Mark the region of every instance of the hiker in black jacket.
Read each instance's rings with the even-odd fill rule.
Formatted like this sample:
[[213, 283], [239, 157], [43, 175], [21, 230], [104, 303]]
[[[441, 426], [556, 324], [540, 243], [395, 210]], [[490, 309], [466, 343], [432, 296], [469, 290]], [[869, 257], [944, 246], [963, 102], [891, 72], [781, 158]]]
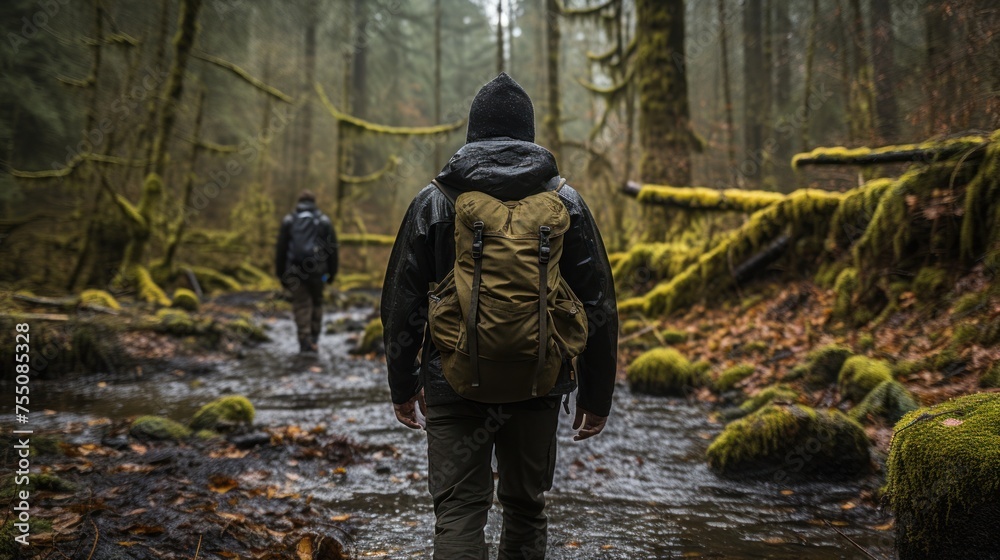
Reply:
[[553, 191], [562, 184], [553, 155], [534, 142], [534, 117], [531, 102], [524, 90], [504, 73], [481, 89], [471, 107], [466, 145], [455, 154], [434, 181], [416, 196], [403, 219], [385, 276], [381, 308], [391, 397], [398, 421], [419, 430], [417, 407], [426, 413], [430, 487], [436, 516], [434, 559], [485, 559], [487, 553], [483, 531], [494, 492], [491, 459], [495, 449], [499, 475], [497, 494], [504, 511], [499, 558], [544, 558], [546, 542], [545, 491], [552, 487], [559, 402], [577, 388], [574, 440], [582, 440], [600, 433], [610, 412], [615, 378], [618, 322], [612, 275], [601, 236], [582, 197], [568, 185], [558, 189], [558, 197], [571, 217], [558, 266], [562, 278], [583, 304], [589, 322], [585, 349], [572, 364], [566, 359], [553, 388], [545, 395], [519, 402], [493, 405], [462, 398], [443, 376], [441, 354], [427, 336], [428, 291], [451, 273], [456, 260], [455, 209], [451, 201], [467, 191], [480, 191], [502, 201], [520, 200], [543, 190]]
[[295, 209], [284, 218], [281, 224], [276, 249], [276, 272], [283, 286], [291, 291], [293, 311], [301, 353], [309, 353], [318, 351], [318, 341], [321, 333], [323, 285], [332, 283], [338, 271], [338, 248], [336, 236], [330, 219], [318, 209], [313, 192], [306, 190], [300, 194]]

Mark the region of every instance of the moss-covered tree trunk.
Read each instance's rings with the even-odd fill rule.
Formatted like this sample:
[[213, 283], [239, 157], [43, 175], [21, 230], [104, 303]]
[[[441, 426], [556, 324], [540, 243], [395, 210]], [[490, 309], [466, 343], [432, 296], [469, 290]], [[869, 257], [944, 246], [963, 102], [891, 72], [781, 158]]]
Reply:
[[560, 26], [560, 9], [558, 0], [546, 0], [545, 8], [546, 66], [547, 93], [546, 114], [543, 120], [543, 127], [545, 132], [544, 141], [548, 148], [556, 157], [557, 162], [561, 161], [561, 146], [562, 142], [561, 129], [561, 93], [559, 79], [561, 31]]
[[893, 79], [896, 77], [894, 49], [895, 39], [892, 20], [892, 9], [890, 0], [873, 0], [871, 10], [873, 79], [874, 83], [878, 138], [880, 143], [887, 144], [896, 142], [898, 131], [898, 111]]
[[732, 92], [730, 77], [729, 52], [729, 28], [726, 23], [727, 19], [725, 5], [725, 0], [718, 0], [717, 7], [720, 29], [719, 33], [720, 43], [720, 52], [722, 79], [722, 89], [724, 104], [725, 123], [727, 138], [727, 160], [731, 170], [736, 168], [735, 126], [734, 126]]
[[854, 65], [854, 76], [850, 82], [851, 92], [848, 114], [848, 119], [851, 138], [870, 144], [874, 142], [873, 134], [874, 89], [872, 82], [872, 72], [868, 49], [867, 35], [861, 9], [860, 0], [849, 0], [851, 28], [855, 30], [850, 41], [850, 48]]
[[[138, 206], [127, 210], [131, 223], [131, 240], [126, 249], [122, 268], [127, 271], [144, 262], [146, 248], [152, 233], [153, 222], [157, 215], [163, 192], [163, 177], [167, 167], [168, 144], [171, 138], [176, 118], [178, 105], [183, 93], [185, 72], [198, 28], [197, 22], [202, 0], [180, 0], [178, 31], [174, 40], [174, 57], [165, 87], [152, 149], [150, 171], [144, 182]], [[126, 205], [125, 200], [119, 200], [119, 204]]]
[[690, 153], [698, 148], [698, 143], [691, 129], [686, 75], [684, 66], [685, 46], [685, 0], [636, 0], [637, 32], [636, 75], [640, 107], [639, 134], [642, 153], [640, 163], [640, 179], [645, 183], [685, 186], [691, 183]]

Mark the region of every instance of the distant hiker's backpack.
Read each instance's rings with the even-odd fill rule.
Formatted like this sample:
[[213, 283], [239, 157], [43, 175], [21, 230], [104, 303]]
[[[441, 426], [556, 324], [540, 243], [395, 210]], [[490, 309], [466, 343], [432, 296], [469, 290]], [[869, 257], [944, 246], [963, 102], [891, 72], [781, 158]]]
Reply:
[[555, 384], [564, 360], [578, 356], [585, 347], [588, 331], [587, 317], [580, 301], [561, 278], [559, 267], [564, 235], [570, 226], [570, 217], [556, 190], [535, 194], [517, 201], [503, 202], [481, 192], [464, 192], [454, 200], [456, 256], [454, 268], [440, 284], [431, 287], [428, 310], [431, 339], [441, 354], [443, 372], [450, 385], [463, 397], [480, 402], [497, 403], [515, 402], [547, 394]]
[[[323, 214], [317, 210], [303, 210], [295, 213], [291, 226], [291, 231], [288, 255], [289, 264], [300, 267], [310, 258], [314, 258], [322, 251], [324, 240]], [[314, 264], [319, 270], [325, 267]]]

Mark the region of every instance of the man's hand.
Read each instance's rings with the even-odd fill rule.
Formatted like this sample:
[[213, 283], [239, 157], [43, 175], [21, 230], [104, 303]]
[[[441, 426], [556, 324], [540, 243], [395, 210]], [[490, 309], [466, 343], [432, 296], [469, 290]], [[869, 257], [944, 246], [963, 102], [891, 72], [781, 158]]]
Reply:
[[580, 430], [574, 437], [574, 441], [580, 441], [599, 434], [605, 427], [608, 417], [599, 416], [577, 406], [576, 411], [576, 416], [573, 425], [573, 430]]
[[424, 429], [417, 421], [416, 407], [419, 406], [421, 414], [426, 415], [426, 406], [423, 388], [416, 395], [407, 402], [402, 404], [393, 404], [395, 415], [399, 422], [412, 429]]

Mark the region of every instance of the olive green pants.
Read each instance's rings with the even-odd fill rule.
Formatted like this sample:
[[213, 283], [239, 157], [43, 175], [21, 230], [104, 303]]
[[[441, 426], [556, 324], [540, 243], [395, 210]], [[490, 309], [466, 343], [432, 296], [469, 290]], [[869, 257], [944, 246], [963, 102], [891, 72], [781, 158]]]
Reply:
[[558, 424], [559, 398], [546, 398], [513, 405], [488, 405], [469, 401], [428, 407], [426, 429], [428, 438], [429, 484], [436, 516], [433, 559], [438, 560], [487, 560], [484, 529], [493, 500], [494, 482], [491, 461], [495, 449], [499, 481], [495, 491], [503, 512], [503, 526], [500, 540], [498, 560], [543, 559], [545, 555], [547, 525], [544, 492], [551, 488], [556, 456], [556, 432]]
[[291, 290], [292, 298], [293, 313], [297, 331], [297, 336], [301, 350], [311, 350], [313, 345], [317, 344], [321, 333], [322, 319], [323, 281], [318, 280], [301, 282]]

